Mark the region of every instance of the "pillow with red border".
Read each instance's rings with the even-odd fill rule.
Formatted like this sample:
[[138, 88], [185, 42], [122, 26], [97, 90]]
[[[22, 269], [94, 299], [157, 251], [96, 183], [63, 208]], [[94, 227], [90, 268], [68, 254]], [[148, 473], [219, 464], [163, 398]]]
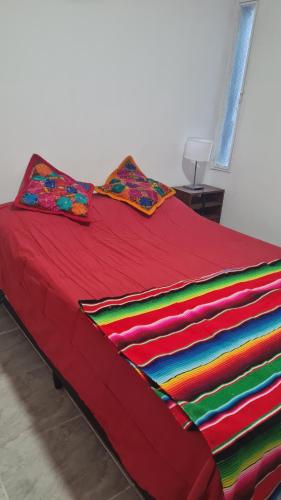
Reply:
[[96, 186], [95, 189], [98, 193], [129, 204], [146, 215], [152, 215], [167, 199], [175, 194], [175, 190], [158, 181], [147, 177], [136, 163], [132, 156], [127, 156], [122, 162], [117, 169], [114, 170], [106, 180], [103, 186]]
[[18, 208], [65, 216], [73, 220], [86, 223], [92, 222], [92, 213], [94, 185], [90, 183], [80, 182], [76, 180], [54, 167], [49, 163], [37, 154], [33, 154], [30, 160], [18, 193], [14, 202], [14, 206]]

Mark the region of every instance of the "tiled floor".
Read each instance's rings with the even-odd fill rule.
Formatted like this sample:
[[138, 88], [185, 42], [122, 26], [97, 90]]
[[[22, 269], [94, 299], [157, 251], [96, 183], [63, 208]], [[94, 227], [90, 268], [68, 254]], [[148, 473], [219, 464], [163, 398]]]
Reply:
[[4, 309], [0, 305], [0, 500], [139, 500], [140, 496], [121, 471], [64, 391], [56, 391], [53, 386], [51, 373]]

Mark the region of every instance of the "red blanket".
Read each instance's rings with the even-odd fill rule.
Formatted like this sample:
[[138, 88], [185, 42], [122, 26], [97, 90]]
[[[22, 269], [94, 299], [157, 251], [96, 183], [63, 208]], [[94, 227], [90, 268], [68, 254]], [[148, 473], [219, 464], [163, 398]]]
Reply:
[[77, 301], [82, 297], [99, 298], [138, 291], [186, 279], [194, 280], [206, 275], [223, 271], [228, 268], [247, 266], [281, 257], [281, 249], [230, 230], [200, 217], [175, 198], [171, 198], [149, 219], [128, 206], [105, 197], [94, 196], [94, 222], [87, 228], [62, 217], [12, 209], [10, 205], [0, 207], [0, 286], [38, 344], [63, 375], [73, 386], [104, 428], [126, 469], [141, 486], [159, 500], [184, 499], [190, 494], [192, 500], [203, 495], [216, 500], [220, 498], [220, 486], [214, 463], [207, 445], [198, 431], [184, 432], [161, 402], [126, 363], [117, 354], [113, 346], [104, 339], [77, 307]]

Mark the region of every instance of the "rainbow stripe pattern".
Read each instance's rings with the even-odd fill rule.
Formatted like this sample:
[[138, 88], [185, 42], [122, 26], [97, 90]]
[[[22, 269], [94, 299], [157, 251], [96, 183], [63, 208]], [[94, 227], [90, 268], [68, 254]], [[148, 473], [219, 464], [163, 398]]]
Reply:
[[117, 349], [149, 384], [172, 412], [184, 429], [195, 424], [200, 430], [209, 444], [221, 476], [225, 499], [230, 500], [245, 498], [263, 499], [275, 494], [281, 484], [281, 260], [244, 269], [232, 270], [193, 282], [182, 281], [175, 284], [125, 296], [100, 300], [79, 301], [83, 310]]

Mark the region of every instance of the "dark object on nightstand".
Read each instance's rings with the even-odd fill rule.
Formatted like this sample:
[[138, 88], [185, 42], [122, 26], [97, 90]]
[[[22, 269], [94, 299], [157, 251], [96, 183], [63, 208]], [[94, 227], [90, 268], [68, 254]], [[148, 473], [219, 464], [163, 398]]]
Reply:
[[224, 191], [223, 189], [206, 185], [202, 185], [203, 189], [199, 191], [195, 191], [187, 187], [189, 186], [173, 186], [176, 191], [176, 197], [182, 201], [199, 214], [209, 219], [219, 223], [220, 222], [223, 203], [224, 195]]

